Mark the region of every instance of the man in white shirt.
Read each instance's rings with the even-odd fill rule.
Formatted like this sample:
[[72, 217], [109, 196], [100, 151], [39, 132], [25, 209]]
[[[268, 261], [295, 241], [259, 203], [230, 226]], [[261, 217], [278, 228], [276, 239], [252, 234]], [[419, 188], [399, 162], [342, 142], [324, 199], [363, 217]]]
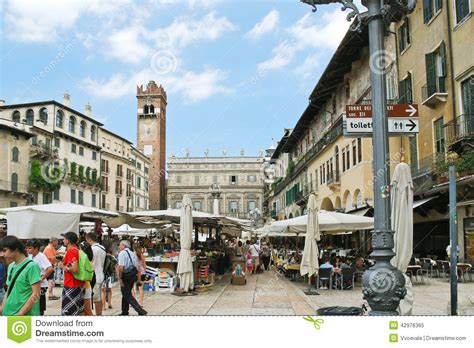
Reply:
[[254, 241], [252, 241], [252, 243], [250, 247], [249, 248], [250, 253], [251, 253], [253, 264], [252, 274], [257, 274], [257, 271], [259, 268], [260, 263], [259, 258], [260, 248], [256, 242]]
[[91, 282], [92, 290], [93, 294], [92, 299], [94, 303], [96, 314], [98, 316], [102, 315], [102, 284], [104, 281], [104, 265], [106, 257], [106, 248], [98, 243], [98, 238], [97, 234], [93, 232], [86, 233], [86, 241], [91, 247], [93, 253], [93, 257], [92, 262], [94, 270], [94, 277]]
[[48, 259], [40, 250], [41, 245], [38, 239], [33, 239], [28, 241], [26, 245], [29, 258], [35, 262], [39, 266], [40, 270], [41, 279], [40, 288], [40, 315], [43, 316], [46, 309], [46, 295], [48, 288], [48, 278], [54, 271], [52, 265]]

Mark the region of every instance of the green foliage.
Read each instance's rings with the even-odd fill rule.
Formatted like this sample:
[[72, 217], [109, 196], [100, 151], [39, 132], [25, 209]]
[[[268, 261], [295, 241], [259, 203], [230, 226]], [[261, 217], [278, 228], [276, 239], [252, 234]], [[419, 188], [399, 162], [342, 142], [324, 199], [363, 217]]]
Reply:
[[88, 167], [86, 169], [86, 181], [88, 185], [92, 185], [91, 174], [91, 169], [92, 168]]
[[30, 176], [28, 177], [30, 190], [36, 191], [37, 190], [54, 191], [60, 187], [60, 181], [62, 173], [60, 168], [56, 167], [51, 167], [42, 169], [42, 165], [40, 161], [34, 159], [31, 163]]
[[287, 174], [288, 175], [292, 173], [294, 169], [295, 165], [296, 164], [292, 161], [294, 160], [290, 160], [288, 164], [287, 171], [286, 175]]
[[77, 178], [77, 163], [73, 162], [71, 162], [70, 171], [70, 176], [73, 181], [75, 181]]
[[470, 174], [474, 174], [474, 150], [469, 150], [461, 155], [459, 159], [456, 161], [456, 165], [457, 171], [466, 171]]
[[78, 178], [80, 183], [85, 183], [85, 178], [84, 167], [83, 165], [79, 165], [78, 170]]
[[97, 171], [98, 170], [94, 169], [91, 172], [91, 182], [93, 186], [97, 185], [98, 184]]

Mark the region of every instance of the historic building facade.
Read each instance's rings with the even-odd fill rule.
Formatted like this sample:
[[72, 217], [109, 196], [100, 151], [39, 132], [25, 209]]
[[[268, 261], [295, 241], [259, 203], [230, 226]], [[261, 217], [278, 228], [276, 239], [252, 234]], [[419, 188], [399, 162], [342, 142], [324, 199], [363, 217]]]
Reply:
[[163, 87], [158, 85], [153, 81], [149, 81], [145, 88], [137, 85], [137, 148], [151, 158], [151, 165], [149, 169], [150, 175], [150, 208], [153, 210], [166, 208], [166, 190], [165, 186], [166, 164], [166, 116], [167, 96]]
[[263, 165], [264, 159], [263, 155], [259, 157], [250, 157], [246, 156], [234, 157], [179, 157], [171, 156], [168, 161], [167, 201], [170, 208], [179, 208], [184, 194], [190, 194], [194, 209], [203, 212], [213, 213], [212, 185], [220, 193], [218, 214], [248, 219], [253, 213], [254, 217], [262, 212], [264, 178]]
[[12, 207], [26, 205], [28, 201], [29, 194], [28, 183], [28, 165], [30, 158], [30, 140], [33, 135], [28, 125], [17, 123], [6, 119], [0, 118], [0, 156], [1, 160], [0, 165], [0, 208]]

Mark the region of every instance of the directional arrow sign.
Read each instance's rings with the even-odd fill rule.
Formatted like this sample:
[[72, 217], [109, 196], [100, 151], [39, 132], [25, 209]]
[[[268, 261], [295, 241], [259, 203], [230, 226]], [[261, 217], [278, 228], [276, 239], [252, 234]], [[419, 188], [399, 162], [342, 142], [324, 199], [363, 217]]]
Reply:
[[[345, 134], [349, 136], [351, 135], [360, 136], [371, 136], [373, 129], [373, 119], [369, 117], [361, 118], [351, 118], [348, 117], [344, 118], [345, 128]], [[404, 134], [411, 134], [419, 132], [419, 123], [417, 118], [412, 119], [410, 118], [388, 118], [388, 127], [389, 135]]]
[[[388, 104], [387, 107], [387, 111], [388, 117], [418, 117], [418, 108], [417, 104]], [[357, 104], [353, 105], [346, 105], [346, 116], [349, 118], [367, 118], [372, 117], [372, 105], [368, 104]]]

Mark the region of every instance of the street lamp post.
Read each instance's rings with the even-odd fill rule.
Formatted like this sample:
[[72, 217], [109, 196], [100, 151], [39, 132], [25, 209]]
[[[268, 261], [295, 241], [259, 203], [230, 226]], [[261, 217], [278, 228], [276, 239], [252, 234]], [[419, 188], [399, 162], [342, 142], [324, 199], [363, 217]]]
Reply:
[[[371, 63], [371, 84], [373, 119], [373, 130], [374, 216], [374, 229], [372, 237], [372, 245], [373, 251], [371, 255], [376, 261], [376, 265], [363, 273], [363, 296], [369, 304], [371, 309], [370, 315], [398, 315], [397, 309], [400, 301], [406, 294], [404, 275], [397, 269], [389, 262], [395, 255], [394, 250], [394, 231], [391, 230], [389, 177], [390, 169], [388, 139], [388, 126], [386, 108], [385, 74], [383, 66], [374, 67]], [[412, 12], [416, 5], [416, 0], [362, 0], [363, 4], [369, 11], [361, 14], [352, 0], [299, 0], [302, 2], [311, 5], [316, 12], [316, 5], [335, 3], [341, 3], [343, 10], [350, 8], [351, 12], [347, 16], [348, 21], [357, 16], [351, 26], [352, 31], [362, 31], [363, 25], [368, 25], [370, 62], [382, 59], [386, 54], [384, 50], [384, 38], [387, 26], [392, 22], [398, 21], [407, 14]]]

